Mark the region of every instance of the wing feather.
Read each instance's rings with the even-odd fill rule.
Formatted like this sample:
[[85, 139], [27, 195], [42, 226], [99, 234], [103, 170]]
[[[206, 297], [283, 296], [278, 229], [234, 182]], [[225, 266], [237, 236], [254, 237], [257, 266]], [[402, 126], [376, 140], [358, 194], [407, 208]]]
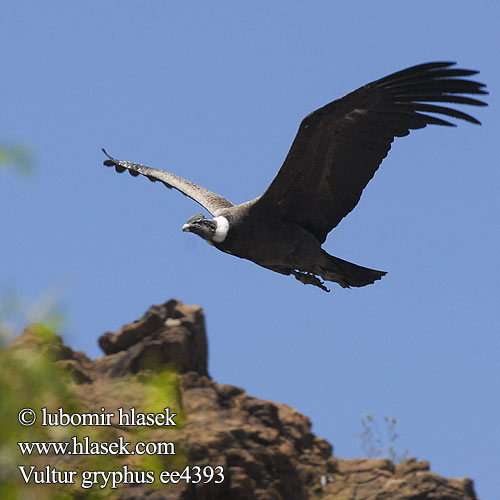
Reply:
[[219, 209], [233, 207], [232, 203], [223, 197], [198, 185], [169, 172], [149, 167], [141, 164], [118, 160], [112, 157], [102, 148], [103, 153], [109, 158], [104, 161], [104, 166], [113, 166], [118, 173], [123, 172], [126, 170], [133, 176], [143, 175], [153, 182], [158, 181], [162, 183], [168, 188], [173, 188], [197, 202], [214, 216]]
[[268, 189], [257, 201], [252, 208], [292, 220], [311, 231], [322, 243], [329, 232], [356, 206], [364, 189], [389, 151], [394, 138], [407, 136], [411, 130], [423, 128], [429, 125], [456, 126], [455, 124], [434, 115], [436, 114], [480, 124], [477, 119], [463, 112], [444, 106], [429, 103], [448, 103], [486, 106], [485, 102], [460, 94], [477, 95], [486, 95], [485, 84], [463, 78], [477, 74], [475, 70], [452, 68], [454, 62], [432, 62], [411, 67], [378, 80], [320, 108], [304, 118], [282, 167]]

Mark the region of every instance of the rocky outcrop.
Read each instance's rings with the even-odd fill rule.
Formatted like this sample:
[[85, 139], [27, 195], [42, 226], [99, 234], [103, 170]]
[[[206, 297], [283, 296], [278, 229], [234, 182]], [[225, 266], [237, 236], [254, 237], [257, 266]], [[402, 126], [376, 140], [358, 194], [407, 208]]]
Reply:
[[[57, 363], [73, 373], [77, 391], [84, 407], [93, 409], [109, 405], [109, 388], [126, 376], [140, 383], [142, 374], [173, 364], [179, 374], [179, 410], [183, 415], [183, 426], [176, 432], [175, 439], [189, 464], [224, 466], [225, 480], [219, 484], [179, 484], [174, 487], [152, 489], [145, 485], [121, 486], [112, 498], [128, 499], [173, 500], [304, 500], [308, 499], [337, 500], [472, 500], [476, 498], [471, 479], [447, 479], [430, 472], [428, 462], [409, 459], [397, 465], [386, 459], [343, 459], [332, 455], [332, 445], [311, 433], [311, 420], [286, 405], [266, 401], [250, 396], [241, 388], [217, 383], [210, 378], [207, 367], [207, 345], [203, 312], [199, 306], [187, 306], [175, 299], [162, 305], [151, 307], [141, 319], [125, 326], [115, 333], [105, 333], [98, 341], [106, 354], [92, 362], [82, 353], [76, 353], [61, 343], [44, 348], [51, 349]], [[128, 407], [141, 406], [141, 391], [128, 391], [126, 403]], [[29, 328], [15, 344], [27, 346], [32, 341]]]

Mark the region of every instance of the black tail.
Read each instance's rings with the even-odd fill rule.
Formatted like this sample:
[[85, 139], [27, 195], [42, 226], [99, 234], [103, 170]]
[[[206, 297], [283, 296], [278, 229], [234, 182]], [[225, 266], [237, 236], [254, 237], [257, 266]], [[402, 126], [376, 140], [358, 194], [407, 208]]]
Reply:
[[380, 279], [388, 273], [385, 272], [367, 268], [354, 264], [328, 254], [325, 251], [324, 254], [327, 258], [328, 266], [326, 269], [322, 267], [320, 275], [325, 280], [337, 282], [341, 286], [345, 288], [354, 287], [362, 287], [371, 284]]

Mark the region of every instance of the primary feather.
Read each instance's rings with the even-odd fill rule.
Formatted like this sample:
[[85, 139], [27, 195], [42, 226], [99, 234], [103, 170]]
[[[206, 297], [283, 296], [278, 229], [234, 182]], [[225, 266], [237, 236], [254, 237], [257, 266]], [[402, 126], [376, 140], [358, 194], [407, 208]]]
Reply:
[[309, 115], [303, 120], [290, 150], [281, 169], [257, 205], [265, 211], [272, 208], [280, 216], [289, 218], [312, 232], [322, 244], [327, 235], [357, 204], [364, 189], [389, 151], [394, 138], [408, 135], [410, 130], [423, 128], [428, 125], [456, 126], [448, 121], [428, 114], [435, 113], [480, 124], [478, 120], [467, 114], [449, 107], [432, 105], [428, 102], [455, 103], [483, 106], [487, 103], [460, 94], [487, 94], [482, 83], [455, 77], [475, 75], [478, 71], [462, 69], [450, 69], [454, 62], [434, 62], [411, 67], [368, 84], [347, 95], [320, 108]]

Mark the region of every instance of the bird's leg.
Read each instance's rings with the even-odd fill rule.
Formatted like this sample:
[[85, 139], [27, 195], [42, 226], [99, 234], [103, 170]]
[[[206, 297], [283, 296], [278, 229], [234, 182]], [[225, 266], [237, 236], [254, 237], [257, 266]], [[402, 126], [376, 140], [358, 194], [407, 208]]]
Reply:
[[289, 268], [285, 266], [262, 266], [280, 274], [287, 275], [292, 274], [296, 279], [304, 284], [310, 284], [318, 287], [327, 292], [331, 292], [324, 284], [321, 280], [312, 273], [303, 272], [294, 270]]
[[331, 292], [330, 291], [319, 278], [312, 273], [308, 273], [294, 270], [290, 272], [295, 276], [295, 278], [304, 284], [310, 284], [318, 287], [327, 292]]

